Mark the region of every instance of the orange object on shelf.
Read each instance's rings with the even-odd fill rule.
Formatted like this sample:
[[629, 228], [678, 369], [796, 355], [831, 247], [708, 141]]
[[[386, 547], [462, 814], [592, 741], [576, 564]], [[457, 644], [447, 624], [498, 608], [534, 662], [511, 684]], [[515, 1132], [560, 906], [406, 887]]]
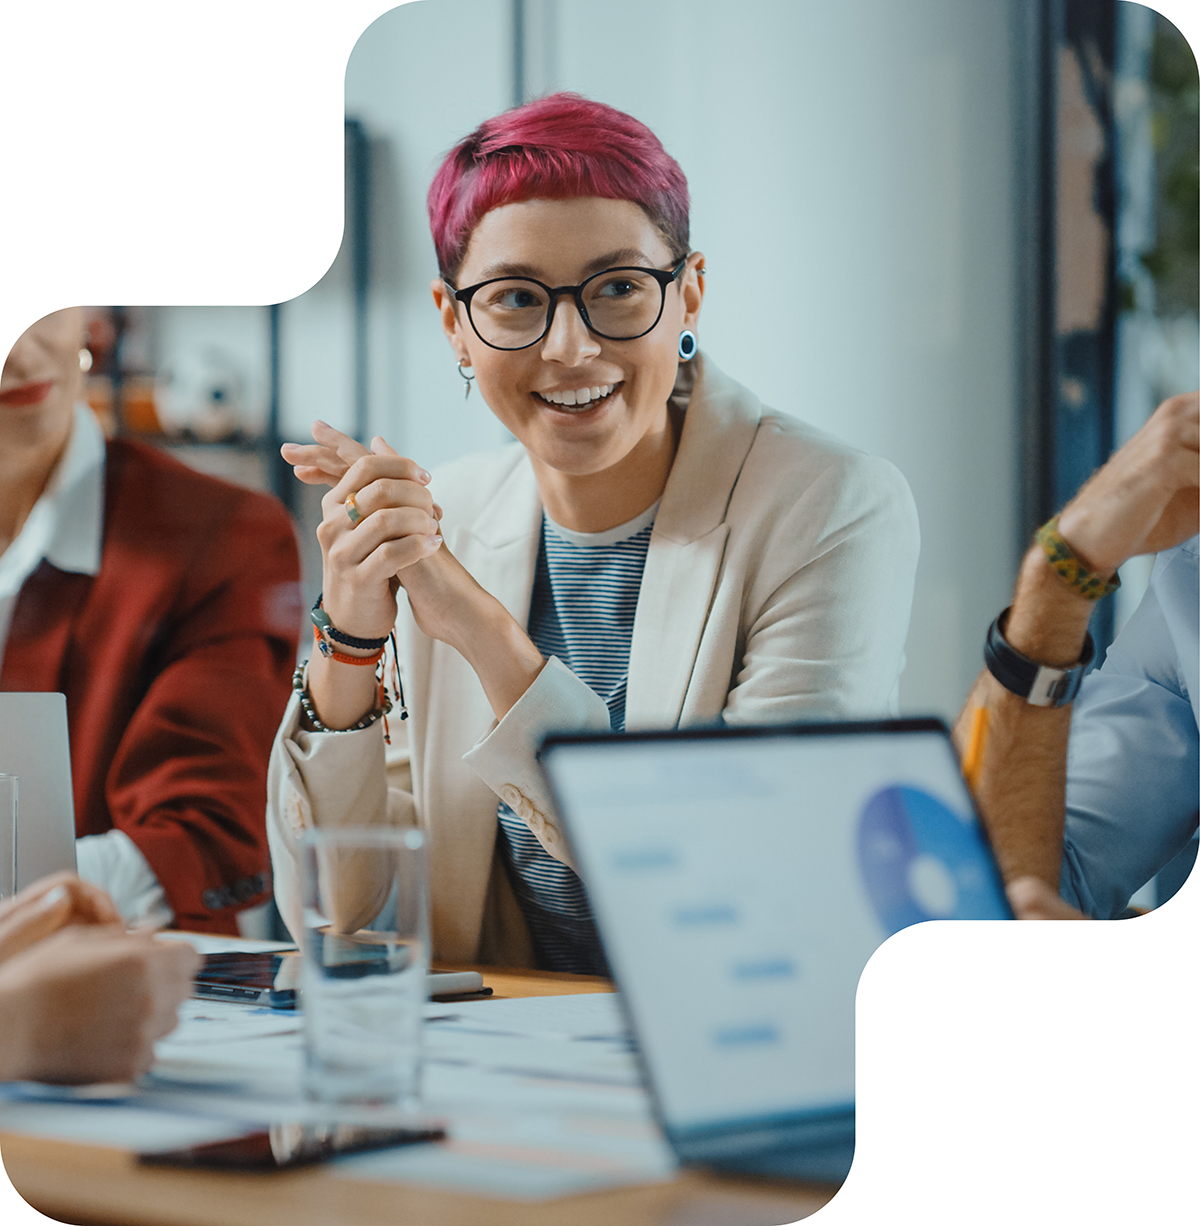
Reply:
[[122, 386], [122, 420], [124, 428], [128, 432], [144, 434], [162, 434], [162, 428], [156, 408], [154, 378], [147, 376], [126, 376]]
[[[155, 380], [149, 376], [127, 376], [122, 380], [121, 395], [121, 429], [127, 433], [161, 435], [163, 431], [157, 411], [155, 393]], [[105, 375], [89, 375], [85, 381], [84, 397], [96, 415], [106, 436], [111, 437], [117, 433], [118, 424], [114, 407], [112, 379]]]

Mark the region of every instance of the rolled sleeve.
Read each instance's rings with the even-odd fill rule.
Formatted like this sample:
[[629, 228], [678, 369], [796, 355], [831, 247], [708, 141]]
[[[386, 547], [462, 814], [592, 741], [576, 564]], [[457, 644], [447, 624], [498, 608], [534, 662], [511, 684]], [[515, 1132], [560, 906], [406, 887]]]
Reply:
[[506, 714], [462, 759], [525, 822], [548, 854], [561, 862], [571, 865], [560, 824], [536, 759], [543, 737], [553, 731], [608, 731], [612, 725], [605, 702], [558, 659], [552, 656], [530, 687]]

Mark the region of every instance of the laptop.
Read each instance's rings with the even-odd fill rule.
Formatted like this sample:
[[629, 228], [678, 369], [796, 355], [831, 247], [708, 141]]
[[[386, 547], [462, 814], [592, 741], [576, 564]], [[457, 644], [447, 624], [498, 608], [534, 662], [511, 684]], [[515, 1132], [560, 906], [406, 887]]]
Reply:
[[541, 759], [633, 1033], [659, 1124], [680, 1160], [740, 1173], [840, 1183], [849, 1171], [854, 1149], [854, 1006], [859, 974], [875, 949], [898, 929], [932, 918], [1011, 919], [998, 871], [965, 787], [946, 726], [936, 719], [906, 719], [881, 722], [550, 736], [543, 745]]
[[46, 875], [59, 870], [75, 871], [75, 829], [65, 695], [59, 693], [37, 692], [0, 692], [0, 773], [18, 776], [17, 864], [16, 881], [18, 890]]

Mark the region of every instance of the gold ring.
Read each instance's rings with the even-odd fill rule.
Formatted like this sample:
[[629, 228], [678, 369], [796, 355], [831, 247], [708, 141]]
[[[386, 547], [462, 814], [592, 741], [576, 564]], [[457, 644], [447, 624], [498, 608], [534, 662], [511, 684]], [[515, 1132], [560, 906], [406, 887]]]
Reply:
[[364, 518], [357, 505], [353, 492], [344, 501], [347, 514], [353, 527], [357, 526]]

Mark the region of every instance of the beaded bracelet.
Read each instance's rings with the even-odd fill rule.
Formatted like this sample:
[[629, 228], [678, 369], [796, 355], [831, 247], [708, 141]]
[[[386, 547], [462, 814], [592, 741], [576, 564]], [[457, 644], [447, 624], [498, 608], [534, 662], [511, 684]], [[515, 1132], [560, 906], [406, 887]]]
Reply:
[[1058, 530], [1058, 515], [1037, 530], [1036, 539], [1050, 565], [1067, 586], [1088, 600], [1097, 600], [1112, 593], [1120, 587], [1120, 579], [1115, 573], [1111, 581], [1106, 581], [1086, 568], [1074, 554]]
[[306, 662], [298, 665], [293, 674], [292, 687], [298, 696], [299, 702], [306, 718], [314, 731], [322, 733], [358, 731], [370, 727], [388, 714], [392, 709], [392, 703], [384, 686], [380, 686], [380, 705], [365, 715], [355, 724], [345, 729], [332, 729], [322, 723], [316, 712], [308, 692], [306, 676], [307, 666]]

